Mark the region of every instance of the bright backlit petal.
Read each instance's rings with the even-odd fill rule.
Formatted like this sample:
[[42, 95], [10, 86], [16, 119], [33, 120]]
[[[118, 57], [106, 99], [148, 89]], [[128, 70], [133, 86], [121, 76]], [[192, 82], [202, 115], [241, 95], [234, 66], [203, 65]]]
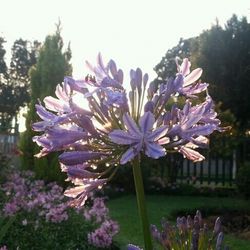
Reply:
[[150, 112], [145, 112], [147, 113], [143, 113], [145, 114], [140, 118], [139, 123], [141, 130], [142, 133], [145, 134], [151, 130], [152, 130], [155, 120], [154, 115]]
[[185, 87], [193, 83], [199, 79], [202, 74], [202, 69], [200, 68], [198, 68], [194, 70], [186, 77], [185, 77], [184, 81], [184, 85], [183, 86]]

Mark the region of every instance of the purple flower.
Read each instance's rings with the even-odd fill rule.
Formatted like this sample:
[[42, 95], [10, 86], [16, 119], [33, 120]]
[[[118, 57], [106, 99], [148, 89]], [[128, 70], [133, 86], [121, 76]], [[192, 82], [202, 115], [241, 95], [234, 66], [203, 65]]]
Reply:
[[126, 113], [123, 117], [123, 121], [125, 126], [127, 130], [126, 131], [122, 130], [115, 130], [110, 133], [109, 136], [112, 141], [118, 144], [125, 145], [130, 145], [129, 149], [122, 155], [120, 162], [122, 164], [124, 164], [131, 160], [142, 151], [145, 151], [146, 155], [155, 159], [165, 155], [165, 149], [159, 145], [158, 140], [162, 138], [166, 134], [167, 130], [167, 126], [163, 126], [153, 130], [153, 126], [155, 122], [155, 118], [151, 112], [147, 112], [139, 119], [139, 126], [135, 123], [133, 119]]
[[58, 127], [53, 127], [55, 128], [50, 128], [46, 129], [46, 133], [41, 136], [37, 136], [33, 137], [33, 141], [37, 143], [39, 146], [43, 146], [47, 153], [54, 151], [62, 150], [66, 146], [71, 144], [79, 140], [86, 139], [87, 137], [87, 133], [81, 130], [65, 129]]
[[[30, 172], [19, 173], [16, 169], [14, 174], [9, 174], [7, 182], [3, 186], [3, 190], [11, 194], [8, 201], [4, 206], [4, 216], [11, 216], [15, 214], [20, 211], [35, 212], [39, 217], [44, 218], [48, 221], [58, 223], [64, 220], [67, 220], [68, 216], [67, 211], [68, 205], [64, 202], [63, 189], [54, 183], [46, 185], [43, 181], [38, 180], [34, 181], [34, 174]], [[29, 222], [25, 219], [21, 222], [24, 227], [27, 223], [32, 224], [33, 222], [29, 220]]]
[[127, 249], [128, 250], [143, 250], [141, 248], [132, 244], [128, 244]]
[[76, 183], [77, 185], [77, 186], [73, 188], [68, 188], [64, 193], [66, 196], [74, 198], [69, 204], [72, 206], [76, 207], [80, 207], [83, 206], [88, 197], [88, 194], [98, 188], [102, 187], [107, 181], [107, 179], [82, 179], [84, 180], [80, 180]]
[[[202, 72], [201, 68], [190, 70], [191, 64], [186, 57], [180, 66], [177, 62], [177, 76], [161, 81], [158, 87], [153, 81], [148, 85], [148, 75], [143, 73], [140, 68], [130, 71], [130, 81], [131, 87], [130, 91], [126, 91], [123, 86], [124, 75], [122, 70], [117, 68], [116, 64], [112, 59], [105, 65], [99, 53], [96, 65], [87, 64], [92, 74], [81, 80], [76, 80], [68, 76], [64, 78], [64, 82], [56, 87], [56, 98], [50, 96], [44, 99], [45, 108], [40, 104], [36, 105], [37, 113], [42, 120], [33, 123], [33, 129], [43, 133], [32, 139], [43, 149], [35, 156], [39, 157], [44, 156], [53, 151], [64, 151], [59, 157], [62, 168], [67, 174], [69, 179], [77, 187], [65, 191], [66, 195], [77, 199], [70, 204], [81, 205], [87, 198], [89, 192], [102, 185], [113, 176], [114, 170], [121, 164], [128, 163], [141, 154], [157, 159], [165, 155], [169, 152], [178, 152], [189, 159], [195, 161], [200, 161], [205, 159], [196, 149], [207, 147], [208, 141], [207, 137], [214, 131], [224, 131], [219, 127], [220, 123], [217, 117], [211, 97], [207, 95], [205, 102], [196, 101], [196, 105], [191, 104], [196, 95], [206, 90], [209, 84], [199, 82]], [[183, 108], [178, 107], [178, 99], [180, 95], [187, 100]], [[176, 99], [177, 103], [168, 108], [172, 98]], [[102, 169], [105, 164], [107, 169]], [[76, 102], [80, 99], [81, 103]]]

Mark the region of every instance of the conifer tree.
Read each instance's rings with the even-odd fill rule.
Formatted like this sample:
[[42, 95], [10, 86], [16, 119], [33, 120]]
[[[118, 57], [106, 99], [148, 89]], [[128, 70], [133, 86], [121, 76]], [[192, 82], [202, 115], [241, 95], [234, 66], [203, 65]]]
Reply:
[[60, 24], [59, 22], [55, 34], [47, 36], [44, 43], [41, 48], [36, 65], [32, 68], [30, 73], [31, 77], [31, 100], [29, 106], [29, 110], [26, 117], [26, 131], [22, 134], [20, 142], [20, 149], [22, 153], [22, 167], [26, 169], [30, 169], [36, 172], [37, 177], [50, 181], [58, 181], [62, 180], [60, 177], [60, 170], [57, 161], [56, 153], [42, 159], [38, 159], [33, 157], [39, 150], [32, 141], [32, 137], [34, 136], [34, 132], [32, 132], [31, 124], [38, 120], [35, 109], [35, 105], [40, 100], [42, 101], [44, 97], [49, 95], [54, 96], [55, 88], [57, 84], [62, 82], [65, 75], [70, 75], [72, 71], [72, 68], [69, 62], [71, 57], [71, 52], [69, 47], [63, 52], [63, 40], [60, 31]]

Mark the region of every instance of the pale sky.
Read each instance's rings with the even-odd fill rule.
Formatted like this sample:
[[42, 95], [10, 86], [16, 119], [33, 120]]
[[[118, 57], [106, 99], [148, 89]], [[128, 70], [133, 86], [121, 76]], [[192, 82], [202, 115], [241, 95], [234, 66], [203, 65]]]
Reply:
[[[7, 61], [10, 57], [10, 49], [16, 39], [23, 38], [23, 39], [44, 41], [45, 37], [55, 31], [55, 24], [60, 19], [63, 27], [62, 34], [65, 44], [71, 42], [73, 72], [74, 78], [83, 78], [87, 73], [85, 65], [85, 59], [95, 63], [96, 55], [101, 52], [105, 60], [114, 59], [119, 67], [123, 69], [126, 76], [131, 68], [139, 67], [145, 72], [149, 73], [150, 81], [156, 77], [153, 68], [161, 59], [168, 49], [176, 45], [181, 37], [186, 38], [197, 36], [204, 30], [210, 28], [218, 17], [220, 24], [224, 24], [234, 13], [240, 16], [246, 16], [250, 21], [250, 0], [211, 0], [207, 1], [197, 0], [181, 0], [177, 1], [161, 0], [73, 0], [69, 1], [65, 0], [0, 0], [1, 11], [0, 20], [0, 35], [6, 39]], [[20, 131], [25, 130], [24, 119], [20, 114]]]
[[157, 0], [93, 0], [89, 1], [85, 0], [73, 0], [69, 1], [59, 0], [21, 0], [0, 0], [1, 11], [0, 20], [0, 36], [4, 36], [8, 43], [6, 47], [10, 54], [10, 47], [15, 39], [21, 38], [31, 40], [37, 39], [44, 42], [45, 37], [55, 31], [55, 25], [60, 17], [63, 26], [62, 35], [66, 44], [70, 41], [73, 55], [72, 62], [74, 71], [73, 74], [76, 78], [82, 77], [86, 75], [85, 66], [85, 60], [95, 61], [96, 55], [101, 52], [105, 60], [114, 59], [121, 68], [125, 70], [125, 75], [130, 68], [141, 67], [144, 72], [148, 72], [153, 80], [154, 76], [153, 67], [157, 64], [168, 49], [174, 46], [178, 43], [180, 37], [187, 38], [198, 35], [205, 29], [209, 29], [217, 17], [222, 25], [235, 13], [240, 16], [245, 15], [250, 21], [250, 4], [249, 0], [212, 0], [208, 1], [188, 0], [179, 1]]

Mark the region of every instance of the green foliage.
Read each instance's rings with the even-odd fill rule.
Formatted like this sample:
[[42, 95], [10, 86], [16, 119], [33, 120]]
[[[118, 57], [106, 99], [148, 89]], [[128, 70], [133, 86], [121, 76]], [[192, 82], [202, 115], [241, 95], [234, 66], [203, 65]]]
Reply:
[[54, 153], [42, 159], [34, 159], [33, 156], [39, 152], [38, 147], [32, 142], [32, 138], [35, 134], [31, 128], [31, 124], [38, 120], [35, 109], [35, 104], [40, 100], [47, 96], [54, 96], [56, 85], [62, 82], [65, 75], [70, 75], [72, 71], [72, 68], [69, 62], [71, 56], [70, 47], [63, 53], [63, 40], [60, 33], [60, 26], [59, 24], [54, 35], [47, 36], [43, 45], [42, 45], [36, 65], [32, 67], [30, 72], [31, 78], [31, 100], [28, 113], [26, 117], [26, 126], [27, 130], [22, 134], [20, 142], [20, 149], [22, 152], [22, 167], [25, 169], [30, 169], [35, 171], [38, 177], [48, 181], [57, 181], [61, 183], [64, 176], [60, 173], [57, 161], [58, 154]]
[[216, 102], [222, 102], [221, 107], [222, 111], [230, 110], [237, 119], [239, 127], [243, 131], [250, 126], [250, 101], [249, 103], [250, 88], [248, 87], [250, 79], [250, 55], [249, 51], [250, 47], [250, 24], [245, 17], [239, 18], [234, 14], [228, 21], [224, 28], [218, 22], [209, 29], [205, 31], [197, 37], [190, 38], [185, 40], [181, 39], [177, 46], [169, 49], [158, 65], [154, 69], [158, 75], [155, 82], [158, 83], [172, 75], [176, 72], [174, 59], [177, 57], [189, 57], [194, 68], [199, 67], [203, 68], [204, 72], [202, 77], [202, 81], [210, 83], [209, 91]]
[[[4, 40], [0, 38], [0, 100], [0, 130], [6, 132], [11, 131], [11, 125], [13, 118], [15, 118], [20, 108], [24, 106], [28, 103], [29, 99], [29, 86], [30, 82], [29, 73], [30, 68], [36, 63], [36, 55], [40, 44], [36, 40], [33, 44], [25, 40], [19, 39], [15, 41], [12, 47], [12, 55], [9, 69], [5, 62], [4, 56], [6, 52], [3, 47]], [[15, 119], [15, 132], [17, 133], [18, 130], [17, 125], [17, 120]]]
[[250, 43], [250, 25], [245, 17], [240, 19], [234, 14], [223, 29], [218, 23], [209, 30], [202, 33], [199, 37], [199, 54], [193, 60], [204, 69], [204, 80], [210, 83], [212, 87], [210, 91], [216, 101], [222, 101], [222, 109], [230, 109], [237, 118], [240, 123], [241, 128], [245, 128], [249, 126], [250, 109], [249, 94], [250, 94], [248, 86], [250, 75], [249, 65], [250, 57], [249, 53]]
[[2, 183], [5, 181], [7, 170], [8, 172], [8, 167], [11, 159], [10, 157], [6, 155], [1, 152], [0, 153], [0, 183]]
[[154, 69], [156, 71], [157, 75], [157, 79], [155, 80], [156, 84], [170, 77], [171, 77], [175, 76], [176, 72], [176, 58], [180, 57], [178, 58], [190, 57], [195, 49], [196, 48], [197, 38], [183, 39], [181, 38], [178, 44], [172, 48], [167, 51], [165, 55], [161, 60], [160, 63], [157, 64]]
[[[208, 208], [218, 210], [220, 208], [231, 210], [250, 210], [250, 203], [237, 197], [232, 198], [208, 197], [176, 196], [152, 195], [147, 195], [146, 198], [150, 224], [151, 223], [160, 226], [161, 217], [171, 219], [171, 215], [175, 210], [184, 211], [189, 211], [192, 209]], [[136, 197], [131, 195], [132, 196], [125, 196], [109, 201], [108, 206], [110, 209], [111, 217], [116, 220], [117, 220], [120, 226], [120, 232], [116, 238], [117, 242], [124, 247], [128, 242], [139, 246], [143, 246], [143, 242], [140, 224], [134, 221], [138, 221], [138, 213], [136, 212]], [[230, 235], [230, 243], [226, 236], [226, 241], [231, 249], [244, 250], [250, 250], [249, 241], [239, 239]], [[237, 248], [232, 246], [238, 246]]]
[[[55, 249], [66, 250], [73, 250], [77, 249], [82, 250], [93, 250], [98, 248], [93, 247], [88, 244], [87, 235], [89, 231], [93, 230], [93, 226], [88, 222], [83, 219], [83, 215], [77, 213], [73, 211], [70, 215], [68, 220], [61, 223], [49, 223], [45, 221], [41, 222], [37, 225], [28, 222], [36, 220], [36, 214], [29, 214], [21, 212], [16, 216], [15, 220], [10, 218], [8, 224], [8, 230], [3, 236], [1, 242], [2, 245], [6, 245], [10, 249], [18, 249], [49, 250]], [[22, 222], [25, 218], [27, 221], [27, 225], [23, 225]]]
[[0, 73], [1, 79], [5, 74], [6, 76], [7, 70], [7, 66], [5, 62], [5, 58], [4, 58], [6, 53], [6, 49], [5, 51], [3, 44], [7, 41], [5, 41], [4, 38], [0, 37]]
[[7, 234], [11, 226], [14, 222], [15, 220], [15, 216], [13, 216], [9, 218], [1, 218], [0, 216], [0, 246], [2, 243], [3, 238], [7, 235]]
[[236, 183], [239, 190], [241, 194], [245, 196], [245, 197], [249, 199], [250, 197], [250, 162], [245, 162], [245, 163], [241, 165], [238, 171], [237, 176]]

